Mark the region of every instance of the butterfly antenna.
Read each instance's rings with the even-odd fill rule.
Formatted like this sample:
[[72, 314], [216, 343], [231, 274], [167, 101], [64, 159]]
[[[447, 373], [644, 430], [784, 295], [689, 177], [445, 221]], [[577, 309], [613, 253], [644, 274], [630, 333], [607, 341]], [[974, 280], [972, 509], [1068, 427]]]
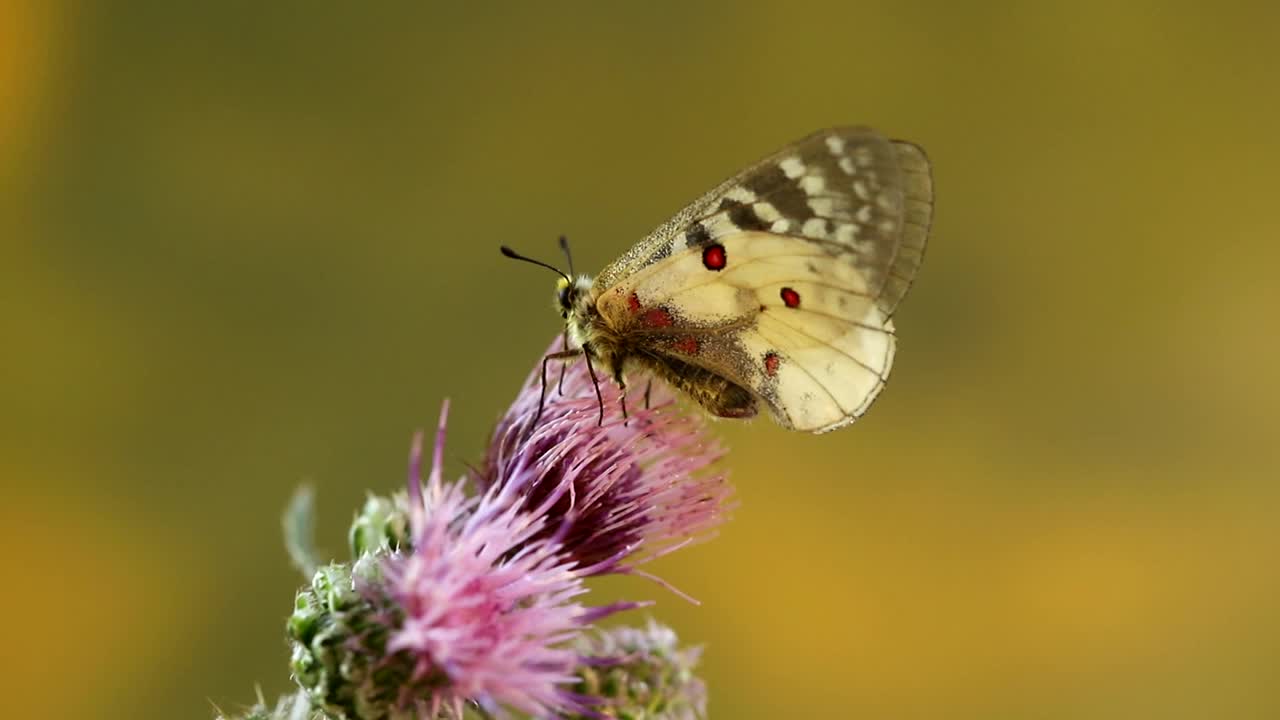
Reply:
[[559, 240], [559, 244], [566, 259], [569, 269], [569, 274], [574, 277], [575, 274], [571, 254], [568, 241], [566, 235], [560, 235]]
[[573, 281], [571, 277], [561, 270], [549, 264], [520, 254], [507, 246], [504, 245], [499, 247], [501, 252], [506, 257], [530, 263], [549, 269], [558, 274], [571, 284]]

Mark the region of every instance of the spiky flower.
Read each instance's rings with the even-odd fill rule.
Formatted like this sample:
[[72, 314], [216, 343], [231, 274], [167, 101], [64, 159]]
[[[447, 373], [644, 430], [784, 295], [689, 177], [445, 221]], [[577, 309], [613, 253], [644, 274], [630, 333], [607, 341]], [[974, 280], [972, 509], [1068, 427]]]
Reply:
[[701, 648], [680, 648], [674, 631], [650, 619], [644, 628], [620, 627], [583, 635], [576, 644], [585, 659], [578, 671], [580, 679], [578, 692], [602, 699], [594, 711], [607, 717], [631, 720], [700, 720], [706, 717], [706, 686], [693, 672], [700, 658]]
[[401, 694], [400, 707], [416, 707], [424, 717], [437, 717], [442, 711], [460, 717], [468, 700], [493, 713], [507, 708], [538, 717], [588, 709], [584, 702], [567, 691], [578, 656], [567, 644], [580, 630], [602, 616], [635, 604], [589, 609], [574, 600], [585, 591], [581, 578], [558, 544], [540, 536], [545, 520], [494, 491], [469, 499], [463, 492], [461, 482], [446, 485], [440, 477], [445, 425], [443, 412], [431, 472], [424, 489], [419, 476], [421, 441], [417, 440], [411, 461], [409, 500], [412, 552], [389, 556], [383, 566], [387, 589], [404, 616], [388, 642], [388, 653], [408, 653], [413, 659], [412, 684], [416, 691]]
[[353, 521], [348, 533], [348, 540], [352, 556], [357, 558], [369, 553], [390, 551], [409, 547], [410, 541], [408, 496], [403, 492], [397, 492], [388, 497], [370, 494]]
[[[702, 416], [680, 411], [666, 385], [638, 388], [625, 397], [611, 380], [596, 382], [585, 363], [575, 363], [543, 393], [540, 372], [533, 373], [495, 431], [485, 463], [475, 479], [480, 487], [505, 494], [547, 521], [538, 538], [549, 537], [562, 544], [585, 575], [635, 571], [634, 565], [706, 537], [723, 520], [732, 491], [724, 476], [710, 467], [725, 453], [707, 431]], [[625, 417], [624, 401], [631, 411]]]
[[688, 671], [697, 657], [620, 635], [611, 645], [583, 645], [580, 638], [600, 618], [644, 603], [588, 607], [581, 602], [586, 577], [613, 572], [644, 574], [635, 565], [708, 536], [722, 519], [731, 488], [709, 467], [723, 452], [707, 436], [702, 420], [678, 411], [668, 390], [633, 395], [631, 417], [624, 417], [618, 390], [602, 382], [603, 410], [585, 364], [568, 370], [562, 391], [549, 396], [539, 416], [540, 386], [531, 378], [499, 425], [482, 468], [472, 474], [480, 494], [466, 495], [462, 482], [445, 483], [441, 469], [446, 411], [442, 413], [429, 476], [423, 483], [421, 435], [411, 451], [408, 493], [369, 498], [350, 529], [353, 564], [318, 566], [309, 541], [311, 497], [305, 492], [296, 497], [285, 523], [296, 564], [315, 573], [311, 585], [300, 593], [288, 630], [294, 643], [293, 672], [314, 706], [337, 718], [386, 720], [460, 718], [469, 712], [487, 717], [600, 717], [600, 711], [619, 718], [623, 708], [648, 708], [646, 718], [659, 718], [658, 709], [701, 708], [696, 681]]
[[286, 627], [292, 646], [291, 668], [294, 679], [306, 693], [315, 708], [322, 709], [333, 717], [363, 719], [409, 717], [409, 713], [398, 713], [399, 694], [413, 690], [413, 660], [407, 655], [388, 653], [388, 639], [400, 616], [399, 608], [382, 589], [378, 564], [370, 556], [352, 565], [330, 564], [317, 570], [310, 584], [298, 593], [294, 610]]

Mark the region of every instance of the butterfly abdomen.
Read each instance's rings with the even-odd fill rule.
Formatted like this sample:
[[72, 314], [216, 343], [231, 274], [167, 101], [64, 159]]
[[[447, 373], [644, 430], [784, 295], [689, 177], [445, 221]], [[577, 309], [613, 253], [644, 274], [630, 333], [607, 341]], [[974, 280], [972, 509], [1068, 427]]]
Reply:
[[757, 405], [754, 396], [744, 388], [711, 371], [668, 356], [636, 355], [628, 358], [628, 362], [642, 367], [692, 398], [713, 415], [726, 418], [748, 418], [757, 415]]
[[[593, 295], [581, 307], [569, 313], [568, 324], [570, 337], [580, 344], [601, 369], [621, 385], [625, 385], [624, 375], [638, 370], [656, 377], [688, 395], [714, 416], [729, 418], [748, 418], [757, 414], [756, 398], [747, 390], [713, 371], [683, 361], [669, 354], [655, 351], [652, 337], [618, 332], [596, 311]], [[672, 341], [671, 346], [688, 354], [697, 353], [699, 342], [692, 335]], [[652, 308], [646, 312], [654, 315], [653, 325], [664, 326], [674, 321], [667, 310]], [[636, 306], [634, 312], [639, 313], [644, 309]], [[663, 320], [658, 323], [659, 312]]]

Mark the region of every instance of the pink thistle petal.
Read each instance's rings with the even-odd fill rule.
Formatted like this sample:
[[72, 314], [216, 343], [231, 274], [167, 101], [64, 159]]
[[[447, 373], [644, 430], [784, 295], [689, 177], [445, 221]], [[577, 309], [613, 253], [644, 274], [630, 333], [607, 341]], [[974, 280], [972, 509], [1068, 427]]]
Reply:
[[476, 480], [479, 487], [548, 520], [532, 539], [559, 542], [577, 563], [578, 573], [593, 575], [628, 571], [626, 563], [637, 564], [689, 543], [707, 539], [725, 517], [732, 491], [724, 476], [710, 467], [725, 454], [707, 430], [703, 416], [680, 411], [670, 390], [660, 382], [653, 385], [650, 409], [643, 409], [643, 388], [628, 393], [629, 421], [622, 417], [619, 388], [610, 380], [599, 381], [605, 409], [603, 426], [598, 423], [599, 404], [585, 362], [577, 362], [566, 369], [563, 396], [556, 390], [557, 373], [549, 378], [545, 404], [535, 427], [533, 423], [541, 397], [540, 367], [529, 377], [513, 405], [496, 428], [488, 457]]
[[669, 586], [636, 566], [708, 537], [724, 518], [733, 489], [712, 465], [725, 453], [708, 433], [703, 418], [680, 411], [669, 389], [655, 386], [651, 408], [644, 410], [642, 393], [629, 394], [630, 421], [622, 419], [619, 390], [610, 381], [600, 384], [605, 403], [604, 424], [597, 423], [599, 409], [586, 365], [579, 363], [566, 371], [563, 397], [552, 386], [536, 426], [540, 389], [537, 376], [529, 379], [496, 430], [483, 470], [473, 475], [482, 494], [468, 498], [461, 482], [442, 481], [442, 460], [448, 404], [442, 410], [427, 479], [422, 479], [423, 434], [416, 435], [408, 464], [410, 551], [386, 557], [382, 566], [386, 591], [400, 611], [386, 650], [409, 657], [414, 692], [401, 695], [400, 708], [416, 708], [422, 717], [461, 712], [464, 703], [475, 703], [494, 715], [510, 710], [542, 718], [567, 713], [595, 717], [592, 698], [570, 692], [581, 657], [572, 647], [584, 628], [611, 614], [647, 605], [628, 601], [592, 608], [578, 603], [586, 577], [609, 573], [636, 574]]
[[387, 642], [388, 653], [408, 652], [414, 659], [414, 681], [428, 681], [435, 690], [429, 698], [404, 698], [405, 706], [423, 702], [434, 712], [444, 708], [460, 709], [465, 700], [540, 716], [585, 709], [567, 692], [578, 655], [564, 644], [600, 613], [573, 601], [585, 590], [580, 576], [572, 572], [572, 561], [560, 555], [559, 546], [532, 538], [543, 527], [542, 520], [512, 505], [496, 506], [497, 496], [467, 498], [460, 483], [445, 484], [440, 480], [445, 420], [442, 412], [431, 472], [423, 487], [420, 473], [421, 444], [416, 442], [410, 463], [412, 553], [389, 556], [383, 567], [390, 594], [404, 613], [403, 621]]

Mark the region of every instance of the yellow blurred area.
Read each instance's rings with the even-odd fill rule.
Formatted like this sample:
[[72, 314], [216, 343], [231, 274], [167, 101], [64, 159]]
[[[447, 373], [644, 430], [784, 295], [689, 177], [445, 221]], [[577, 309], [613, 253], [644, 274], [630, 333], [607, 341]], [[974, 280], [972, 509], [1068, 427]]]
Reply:
[[38, 85], [46, 79], [43, 72], [47, 57], [48, 31], [45, 26], [46, 13], [26, 3], [6, 3], [0, 6], [0, 105], [6, 111], [0, 115], [0, 148], [6, 154], [2, 156], [9, 161], [9, 154], [19, 141], [18, 133], [28, 127], [35, 103], [33, 97], [38, 94]]
[[1280, 453], [1276, 441], [1280, 232], [1275, 195], [1280, 123], [1280, 9], [1257, 3], [745, 3], [730, 4], [386, 6], [220, 3], [0, 3], [0, 403], [0, 539], [10, 552], [2, 610], [11, 625], [0, 676], [9, 717], [196, 718], [290, 688], [282, 627], [298, 583], [279, 541], [279, 512], [298, 481], [317, 484], [324, 546], [340, 558], [346, 524], [365, 493], [399, 487], [409, 436], [452, 397], [451, 468], [479, 457], [489, 429], [555, 332], [550, 274], [501, 259], [498, 244], [556, 260], [555, 236], [568, 234], [580, 269], [599, 269], [690, 199], [748, 162], [823, 125], [868, 124], [925, 146], [934, 162], [938, 215], [924, 269], [897, 318], [900, 340], [894, 378], [872, 412], [854, 427], [819, 437], [721, 421], [741, 507], [716, 540], [662, 559], [654, 570], [701, 601], [697, 607], [633, 577], [601, 582], [601, 597], [656, 598], [655, 614], [705, 651], [713, 718], [1268, 718], [1280, 716]]

